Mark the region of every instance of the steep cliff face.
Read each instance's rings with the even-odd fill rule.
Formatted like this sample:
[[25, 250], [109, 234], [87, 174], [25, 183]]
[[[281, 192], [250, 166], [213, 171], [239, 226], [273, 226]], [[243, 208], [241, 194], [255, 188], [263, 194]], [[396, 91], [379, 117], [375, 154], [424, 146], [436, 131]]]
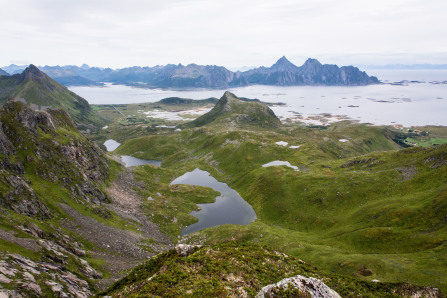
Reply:
[[[86, 247], [79, 238], [75, 238], [72, 233], [62, 228], [60, 222], [68, 219], [62, 206], [75, 203], [90, 209], [95, 208], [99, 209], [101, 204], [108, 201], [103, 189], [109, 170], [109, 163], [99, 148], [79, 133], [69, 115], [64, 110], [47, 109], [43, 111], [35, 111], [20, 101], [9, 100], [0, 107], [0, 295], [50, 296], [55, 295], [66, 297], [86, 297], [92, 294], [92, 289], [87, 280], [102, 278], [101, 274], [81, 258], [86, 256]], [[38, 80], [40, 76], [31, 70], [28, 74], [16, 79], [29, 80]]]
[[30, 184], [30, 179], [37, 179], [50, 182], [68, 190], [73, 198], [96, 204], [104, 202], [106, 197], [96, 184], [104, 181], [108, 172], [108, 164], [100, 149], [77, 132], [73, 122], [67, 113], [61, 110], [33, 111], [23, 103], [10, 100], [0, 108], [0, 129], [1, 183], [4, 189], [1, 205], [21, 214], [46, 218], [50, 217], [50, 212]]

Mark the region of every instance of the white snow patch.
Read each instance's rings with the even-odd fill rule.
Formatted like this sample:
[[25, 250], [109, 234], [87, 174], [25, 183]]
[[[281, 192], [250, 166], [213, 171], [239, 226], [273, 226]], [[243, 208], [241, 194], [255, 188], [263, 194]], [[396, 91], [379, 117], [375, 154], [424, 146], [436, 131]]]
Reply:
[[301, 147], [301, 145], [298, 145], [294, 146], [289, 146], [290, 149], [297, 149]]
[[299, 171], [299, 168], [296, 166], [291, 165], [288, 161], [273, 161], [263, 165], [263, 167], [277, 166], [281, 166], [284, 165], [293, 169], [296, 171]]
[[277, 145], [282, 146], [287, 146], [288, 144], [289, 143], [284, 141], [283, 141], [276, 142]]
[[347, 139], [339, 139], [339, 142], [349, 142], [349, 140]]

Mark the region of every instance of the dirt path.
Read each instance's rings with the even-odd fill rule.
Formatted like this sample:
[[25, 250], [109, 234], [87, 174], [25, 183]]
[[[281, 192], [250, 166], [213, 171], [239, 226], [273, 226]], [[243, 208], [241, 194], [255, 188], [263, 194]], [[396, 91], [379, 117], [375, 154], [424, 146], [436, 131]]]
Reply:
[[141, 244], [144, 239], [150, 239], [154, 240], [153, 251], [160, 251], [172, 248], [172, 245], [168, 237], [162, 233], [154, 223], [150, 222], [144, 214], [141, 207], [141, 197], [131, 187], [140, 187], [139, 182], [135, 181], [131, 170], [127, 169], [120, 174], [118, 178], [107, 190], [108, 195], [111, 200], [111, 204], [105, 204], [106, 207], [112, 210], [120, 217], [140, 223], [139, 233], [108, 226], [80, 213], [67, 205], [61, 205], [65, 212], [71, 216], [72, 220], [67, 220], [62, 224], [67, 228], [82, 236], [91, 243], [95, 244], [97, 248], [93, 253], [93, 257], [99, 258], [105, 261], [104, 268], [111, 273], [110, 278], [99, 280], [96, 286], [98, 290], [105, 288], [123, 276], [123, 271], [130, 269], [134, 267], [143, 261], [155, 255], [155, 253], [142, 249]]

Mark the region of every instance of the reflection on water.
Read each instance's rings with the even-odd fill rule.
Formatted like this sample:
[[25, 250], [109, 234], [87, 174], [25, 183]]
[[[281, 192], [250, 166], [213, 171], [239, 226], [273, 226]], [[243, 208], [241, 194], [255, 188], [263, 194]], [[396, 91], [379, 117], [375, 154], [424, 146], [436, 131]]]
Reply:
[[[155, 160], [149, 160], [141, 159], [130, 156], [122, 155], [121, 158], [125, 165], [125, 167], [138, 166], [138, 165], [151, 164], [157, 166], [161, 166], [161, 161]], [[120, 143], [112, 139], [110, 139], [106, 141], [105, 140], [104, 145], [108, 152], [114, 151], [115, 149], [119, 147]]]
[[121, 158], [123, 162], [124, 162], [126, 167], [136, 166], [140, 165], [151, 164], [159, 167], [160, 165], [161, 167], [161, 161], [155, 160], [149, 160], [141, 159], [130, 156], [122, 155]]
[[111, 139], [104, 141], [104, 146], [105, 146], [108, 152], [114, 151], [115, 149], [119, 147], [120, 143], [115, 141], [116, 140]]
[[172, 181], [170, 185], [181, 184], [195, 185], [209, 187], [221, 193], [221, 196], [217, 196], [215, 203], [205, 204], [197, 204], [202, 209], [199, 211], [194, 211], [190, 213], [199, 219], [199, 221], [183, 229], [181, 234], [184, 235], [206, 228], [226, 224], [234, 224], [247, 225], [256, 219], [256, 214], [252, 207], [234, 190], [229, 187], [226, 183], [219, 182], [207, 172], [196, 168], [194, 171], [186, 173]]

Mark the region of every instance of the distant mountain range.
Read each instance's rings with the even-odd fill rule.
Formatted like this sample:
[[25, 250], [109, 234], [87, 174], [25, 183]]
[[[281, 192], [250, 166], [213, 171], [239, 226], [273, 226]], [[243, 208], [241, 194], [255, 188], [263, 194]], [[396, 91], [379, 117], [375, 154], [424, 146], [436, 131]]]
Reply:
[[0, 69], [0, 76], [6, 76], [4, 75], [8, 76], [9, 74], [2, 69]]
[[[105, 83], [121, 84], [153, 88], [172, 88], [177, 89], [210, 88], [216, 89], [223, 88], [245, 86], [257, 84], [264, 85], [287, 86], [312, 85], [337, 85], [352, 86], [375, 84], [380, 83], [377, 77], [369, 76], [364, 72], [353, 66], [347, 66], [339, 67], [335, 65], [321, 64], [317, 59], [308, 59], [303, 65], [299, 67], [290, 62], [286, 57], [281, 57], [272, 67], [261, 67], [242, 72], [233, 72], [221, 66], [190, 64], [186, 66], [170, 64], [164, 66], [144, 67], [137, 66], [119, 69], [91, 67], [85, 64], [80, 67], [76, 66], [44, 66], [39, 68], [59, 83], [66, 85], [81, 85], [85, 86]], [[15, 65], [10, 65], [2, 69], [11, 74], [18, 73], [25, 68]]]

